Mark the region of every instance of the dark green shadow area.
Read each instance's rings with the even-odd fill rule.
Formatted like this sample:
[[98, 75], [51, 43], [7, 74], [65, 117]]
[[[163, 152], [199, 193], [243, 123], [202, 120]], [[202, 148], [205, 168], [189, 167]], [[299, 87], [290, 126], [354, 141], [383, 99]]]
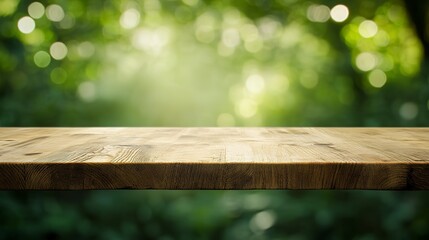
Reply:
[[7, 239], [124, 239], [425, 239], [429, 234], [428, 226], [429, 222], [429, 193], [421, 191], [414, 192], [398, 191], [284, 191], [277, 190], [259, 191], [192, 191], [121, 190], [117, 191], [20, 191], [0, 192], [0, 239]]

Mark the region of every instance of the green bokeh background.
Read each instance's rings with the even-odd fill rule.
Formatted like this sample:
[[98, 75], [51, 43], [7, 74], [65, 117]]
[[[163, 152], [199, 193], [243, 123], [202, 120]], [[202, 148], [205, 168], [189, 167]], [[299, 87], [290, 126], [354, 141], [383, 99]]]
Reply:
[[[137, 1], [44, 1], [41, 15], [37, 16], [37, 8], [28, 8], [33, 1], [1, 0], [0, 5], [0, 126], [304, 126], [427, 126], [429, 122], [428, 49], [428, 4], [423, 1], [373, 0], [351, 1], [249, 0], [243, 1], [159, 0]], [[338, 191], [123, 191], [49, 192], [0, 192], [0, 238], [73, 239], [79, 238], [120, 239], [313, 239], [427, 239], [429, 235], [429, 196], [428, 192]], [[345, 4], [350, 13], [344, 21], [335, 21], [334, 6]], [[59, 41], [67, 50], [53, 47]]]

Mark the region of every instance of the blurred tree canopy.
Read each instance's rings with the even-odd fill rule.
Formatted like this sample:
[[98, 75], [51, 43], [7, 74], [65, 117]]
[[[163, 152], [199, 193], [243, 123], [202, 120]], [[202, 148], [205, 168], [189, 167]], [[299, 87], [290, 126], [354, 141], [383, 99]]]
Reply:
[[427, 4], [410, 0], [405, 7], [401, 1], [355, 1], [345, 4], [339, 1], [309, 1], [289, 0], [267, 1], [210, 1], [190, 0], [178, 1], [164, 0], [106, 2], [102, 1], [49, 1], [42, 4], [29, 1], [5, 0], [0, 5], [0, 126], [7, 126], [214, 126], [427, 126], [428, 112], [428, 82], [424, 63], [427, 40], [426, 16]]
[[[189, 0], [101, 1], [65, 0], [37, 2], [22, 0], [0, 0], [0, 126], [409, 126], [427, 126], [429, 122], [429, 103], [428, 70], [429, 64], [428, 1], [370, 0], [353, 1], [255, 0], [231, 1]], [[80, 192], [0, 192], [0, 238], [45, 239], [71, 238], [99, 239], [315, 239], [427, 239], [429, 219], [428, 192], [320, 191], [89, 191]]]
[[31, 192], [0, 192], [0, 239], [7, 239], [139, 239], [262, 239], [360, 239], [364, 240], [379, 239], [427, 239], [429, 219], [428, 194], [424, 192], [360, 191], [161, 191], [148, 190], [142, 191]]

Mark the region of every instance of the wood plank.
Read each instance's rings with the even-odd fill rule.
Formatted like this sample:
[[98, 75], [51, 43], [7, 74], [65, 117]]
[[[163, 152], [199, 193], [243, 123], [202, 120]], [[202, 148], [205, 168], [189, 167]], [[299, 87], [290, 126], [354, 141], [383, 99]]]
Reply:
[[0, 189], [205, 189], [429, 189], [429, 128], [0, 128]]

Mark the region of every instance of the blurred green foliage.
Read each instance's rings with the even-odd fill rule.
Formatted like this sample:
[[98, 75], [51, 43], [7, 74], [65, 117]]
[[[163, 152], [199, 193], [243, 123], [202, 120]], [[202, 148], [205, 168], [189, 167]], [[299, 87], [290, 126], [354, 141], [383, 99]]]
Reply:
[[[325, 1], [277, 0], [215, 1], [188, 0], [104, 1], [48, 1], [36, 4], [31, 1], [0, 0], [0, 126], [427, 126], [429, 122], [429, 98], [426, 23], [427, 4], [409, 1], [405, 6], [399, 0]], [[428, 192], [322, 191], [89, 191], [85, 192], [0, 192], [0, 239], [26, 238], [51, 239], [63, 238], [136, 239], [317, 239], [428, 239], [429, 221]]]
[[399, 1], [354, 1], [335, 14], [343, 18], [340, 22], [334, 21], [333, 8], [341, 3], [337, 1], [311, 2], [294, 0], [264, 1], [164, 1], [152, 0], [139, 2], [129, 1], [112, 2], [98, 1], [58, 1], [36, 6], [27, 1], [8, 0], [3, 3], [0, 25], [0, 73], [0, 126], [199, 126], [203, 125], [236, 126], [420, 126], [427, 124], [428, 110], [428, 95], [427, 80], [420, 73], [423, 56], [422, 45], [411, 26], [405, 9]]
[[1, 217], [0, 222], [0, 239], [193, 239], [427, 239], [429, 207], [427, 206], [428, 196], [426, 192], [351, 191], [162, 191], [147, 190], [143, 191], [98, 191], [74, 192], [0, 192]]

